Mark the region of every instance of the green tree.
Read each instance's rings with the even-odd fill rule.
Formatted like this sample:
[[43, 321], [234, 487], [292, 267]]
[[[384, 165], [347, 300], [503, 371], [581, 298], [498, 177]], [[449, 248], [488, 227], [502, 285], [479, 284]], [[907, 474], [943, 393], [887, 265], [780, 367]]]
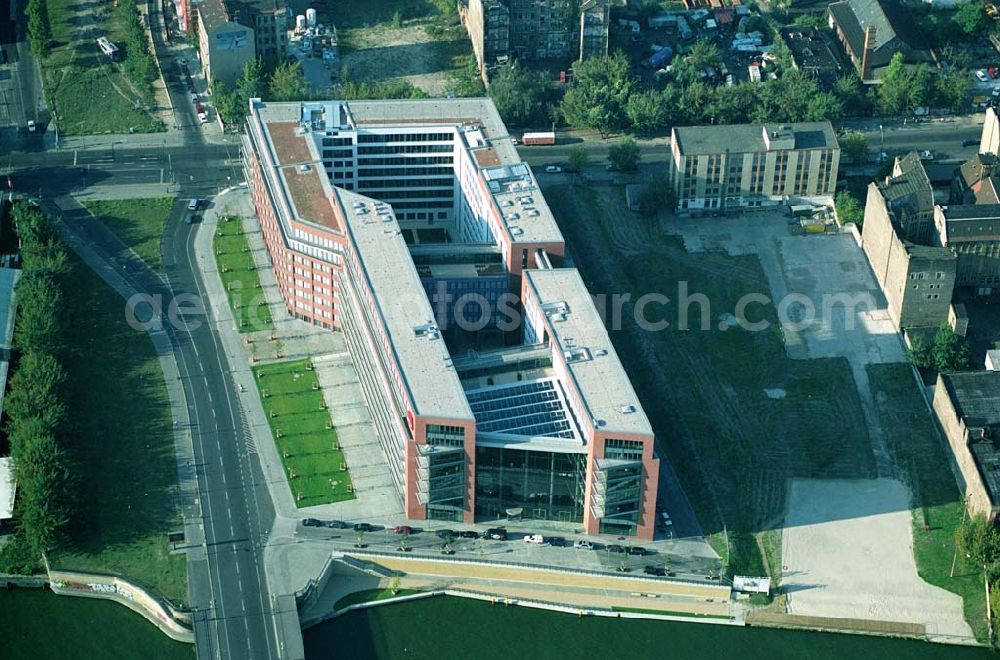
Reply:
[[967, 107], [970, 100], [970, 92], [971, 82], [967, 71], [952, 69], [945, 72], [939, 72], [935, 81], [935, 103], [940, 106], [958, 112]]
[[604, 138], [612, 131], [622, 126], [626, 116], [625, 110], [628, 99], [636, 85], [631, 75], [627, 58], [619, 51], [615, 55], [590, 58], [573, 64], [574, 80], [565, 94], [562, 103], [562, 113], [568, 123], [574, 126], [597, 129]]
[[68, 520], [68, 502], [67, 484], [69, 477], [69, 458], [51, 431], [40, 418], [29, 418], [12, 425], [11, 436], [12, 455], [14, 471], [18, 486], [17, 508], [18, 530], [23, 536], [31, 553], [36, 557], [55, 546], [60, 530]]
[[25, 12], [28, 19], [28, 37], [33, 54], [41, 59], [49, 54], [52, 36], [46, 0], [29, 0], [25, 8]]
[[917, 335], [911, 339], [910, 344], [906, 351], [906, 356], [909, 362], [915, 366], [924, 369], [931, 368], [933, 364], [933, 359], [931, 353], [931, 347], [921, 336]]
[[299, 62], [285, 62], [276, 66], [269, 77], [268, 86], [268, 99], [275, 101], [290, 101], [302, 99], [306, 96], [307, 87]]
[[492, 78], [488, 93], [505, 123], [515, 126], [527, 126], [539, 124], [547, 120], [547, 107], [550, 94], [550, 85], [545, 73], [527, 68], [516, 60], [499, 68]]
[[864, 88], [860, 80], [855, 73], [850, 73], [837, 79], [834, 85], [833, 92], [835, 96], [839, 99], [846, 113], [856, 116], [867, 114], [870, 110], [867, 96]]
[[665, 177], [659, 177], [646, 183], [640, 192], [638, 198], [640, 214], [647, 218], [655, 218], [664, 212], [673, 212], [676, 207], [676, 196], [673, 188]]
[[905, 66], [902, 53], [898, 52], [893, 55], [887, 68], [878, 92], [879, 102], [882, 112], [895, 115], [906, 114], [910, 109], [910, 95], [911, 75]]
[[924, 63], [916, 67], [912, 72], [910, 76], [909, 96], [907, 106], [908, 110], [913, 110], [919, 107], [926, 107], [931, 103], [934, 91], [934, 83], [931, 72], [930, 67]]
[[230, 88], [220, 81], [216, 81], [212, 84], [213, 98], [216, 109], [219, 113], [224, 123], [228, 125], [239, 125], [242, 121], [248, 109], [247, 105], [242, 104], [238, 92]]
[[959, 5], [952, 17], [952, 21], [958, 29], [966, 35], [970, 35], [981, 32], [984, 32], [988, 22], [988, 18], [986, 14], [986, 2], [983, 0], [973, 0], [970, 2], [966, 2]]
[[54, 237], [54, 232], [50, 218], [36, 206], [26, 201], [18, 201], [13, 205], [12, 214], [17, 234], [22, 243], [30, 243], [35, 244], [49, 242]]
[[867, 162], [869, 154], [869, 145], [866, 136], [859, 131], [848, 131], [838, 139], [843, 154], [849, 157], [853, 163], [862, 164]]
[[969, 559], [976, 567], [995, 566], [1000, 560], [1000, 531], [981, 514], [970, 515], [956, 531], [955, 541], [959, 551]]
[[632, 137], [623, 137], [618, 142], [609, 148], [608, 160], [622, 171], [630, 171], [636, 169], [637, 165], [641, 158], [641, 152], [638, 144]]
[[480, 75], [477, 61], [474, 55], [470, 54], [466, 59], [466, 65], [451, 76], [450, 83], [456, 96], [463, 98], [480, 97], [486, 95], [486, 88]]
[[64, 420], [65, 408], [63, 401], [63, 388], [65, 380], [65, 374], [61, 366], [53, 356], [46, 353], [31, 352], [22, 355], [17, 370], [11, 378], [8, 392], [4, 402], [5, 412], [14, 421], [32, 418], [39, 418], [48, 429], [54, 431], [60, 427]]
[[246, 108], [250, 99], [262, 97], [265, 87], [265, 81], [262, 64], [260, 58], [255, 58], [245, 63], [242, 74], [236, 83], [236, 88], [241, 102]]
[[15, 323], [14, 344], [19, 350], [26, 352], [57, 352], [62, 346], [61, 337], [62, 325], [61, 312], [63, 305], [61, 290], [51, 275], [44, 270], [26, 269], [15, 286], [18, 303], [17, 322]]
[[848, 191], [842, 190], [835, 195], [835, 209], [840, 222], [843, 224], [854, 223], [860, 230], [864, 221], [864, 209], [855, 197]]
[[939, 371], [961, 371], [969, 368], [969, 356], [968, 347], [964, 339], [956, 334], [950, 326], [943, 323], [935, 335], [931, 352], [935, 368]]
[[670, 108], [664, 101], [664, 94], [655, 90], [633, 93], [626, 103], [626, 112], [629, 124], [634, 131], [644, 134], [649, 134], [663, 130], [668, 126]]
[[684, 84], [690, 84], [700, 79], [700, 72], [705, 69], [717, 67], [721, 61], [721, 53], [717, 45], [713, 42], [706, 39], [697, 41], [692, 47], [690, 53], [674, 66], [674, 76]]
[[569, 169], [574, 172], [581, 172], [587, 165], [589, 161], [589, 153], [586, 147], [583, 144], [573, 145], [569, 152], [568, 161]]

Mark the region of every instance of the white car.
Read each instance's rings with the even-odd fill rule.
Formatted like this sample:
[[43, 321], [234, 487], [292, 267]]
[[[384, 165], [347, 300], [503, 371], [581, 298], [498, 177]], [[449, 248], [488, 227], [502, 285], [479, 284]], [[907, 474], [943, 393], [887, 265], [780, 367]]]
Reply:
[[516, 138], [511, 138], [511, 140], [512, 144], [516, 146], [520, 144], [519, 140]]
[[929, 150], [923, 150], [919, 152], [919, 158], [925, 160], [933, 160], [934, 156], [933, 152]]
[[545, 167], [545, 172], [548, 173], [560, 173], [562, 172], [562, 168], [558, 166], [552, 165], [550, 165]]
[[199, 123], [204, 124], [208, 122], [208, 118], [207, 113], [203, 112], [199, 112], [198, 115]]
[[545, 542], [544, 536], [539, 534], [535, 534], [531, 535], [527, 535], [522, 538], [525, 543], [540, 544], [544, 544]]
[[576, 540], [573, 545], [574, 548], [579, 549], [592, 550], [594, 547], [592, 542], [585, 540]]
[[29, 133], [35, 133], [36, 131], [36, 122], [33, 120], [28, 120], [27, 123], [27, 129]]
[[987, 72], [984, 70], [980, 69], [975, 71], [975, 75], [977, 79], [981, 82], [985, 83], [989, 82], [990, 79]]

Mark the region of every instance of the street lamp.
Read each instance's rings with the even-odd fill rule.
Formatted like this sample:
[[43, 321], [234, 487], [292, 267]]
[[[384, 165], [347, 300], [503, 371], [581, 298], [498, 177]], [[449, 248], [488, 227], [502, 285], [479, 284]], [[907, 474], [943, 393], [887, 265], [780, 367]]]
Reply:
[[879, 157], [881, 163], [881, 158], [884, 151], [884, 137], [883, 124], [879, 123], [880, 139], [880, 144], [881, 144]]

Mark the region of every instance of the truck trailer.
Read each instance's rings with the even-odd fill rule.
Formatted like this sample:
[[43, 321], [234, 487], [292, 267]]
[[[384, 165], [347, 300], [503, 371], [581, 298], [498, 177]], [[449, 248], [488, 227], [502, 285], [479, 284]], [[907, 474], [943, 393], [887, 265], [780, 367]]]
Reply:
[[526, 146], [539, 145], [556, 145], [556, 137], [555, 132], [530, 132], [528, 133], [524, 133], [521, 140], [521, 143]]

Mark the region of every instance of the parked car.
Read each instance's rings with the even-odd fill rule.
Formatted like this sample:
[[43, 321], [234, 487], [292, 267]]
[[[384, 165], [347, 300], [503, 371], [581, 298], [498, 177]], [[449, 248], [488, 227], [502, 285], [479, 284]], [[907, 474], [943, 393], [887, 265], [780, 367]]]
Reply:
[[520, 144], [519, 140], [516, 138], [511, 138], [511, 140], [512, 144], [516, 146]]
[[961, 147], [966, 147], [975, 145], [979, 143], [979, 140], [974, 138], [967, 138], [962, 140]]
[[8, 55], [6, 50], [2, 49], [0, 49], [0, 64], [7, 64], [8, 62]]
[[550, 165], [545, 167], [545, 172], [548, 173], [558, 173], [562, 172], [562, 168], [559, 166], [554, 165]]
[[644, 573], [651, 575], [658, 576], [666, 576], [667, 573], [665, 567], [661, 566], [651, 565], [646, 565], [644, 568]]
[[988, 74], [985, 70], [980, 69], [975, 71], [975, 75], [978, 80], [985, 83], [990, 81]]
[[606, 545], [605, 549], [610, 553], [620, 554], [625, 552], [625, 548], [623, 546], [616, 544]]
[[479, 538], [480, 534], [474, 530], [461, 530], [458, 535], [460, 538], [469, 539], [474, 539]]
[[394, 533], [401, 535], [407, 535], [412, 534], [413, 530], [411, 526], [405, 525], [399, 525], [394, 528]]
[[435, 532], [439, 538], [449, 540], [455, 538], [457, 535], [455, 531], [448, 529], [442, 529]]
[[573, 547], [577, 549], [582, 549], [591, 550], [594, 548], [594, 544], [592, 542], [585, 540], [578, 540], [574, 542]]
[[534, 534], [530, 535], [525, 535], [522, 540], [527, 543], [536, 544], [545, 544], [545, 536], [538, 534]]
[[202, 124], [206, 124], [208, 121], [208, 117], [207, 113], [203, 112], [199, 112], [198, 115], [199, 122]]
[[508, 538], [507, 529], [500, 527], [496, 528], [492, 528], [483, 533], [483, 538], [486, 539], [506, 541]]
[[635, 556], [645, 556], [648, 552], [645, 547], [637, 546], [629, 546], [627, 549], [627, 554]]
[[934, 156], [933, 152], [929, 150], [923, 150], [918, 153], [921, 160], [933, 160]]
[[354, 531], [359, 532], [370, 532], [374, 531], [374, 527], [370, 524], [361, 522], [363, 523], [356, 523], [354, 526]]
[[28, 120], [27, 123], [27, 131], [30, 133], [35, 133], [37, 130], [37, 126], [35, 121], [33, 120]]
[[566, 543], [565, 539], [562, 537], [548, 537], [547, 540], [548, 544], [554, 547], [565, 547]]
[[306, 518], [302, 520], [302, 525], [306, 527], [320, 527], [324, 525], [323, 521], [313, 518]]
[[334, 529], [343, 529], [348, 527], [347, 523], [339, 520], [330, 520], [325, 522], [326, 527]]
[[620, 169], [617, 164], [613, 163], [610, 163], [605, 166], [606, 171], [611, 172], [616, 172], [620, 171]]
[[199, 206], [199, 199], [195, 198], [191, 198], [188, 203], [187, 208], [188, 211], [197, 211]]

